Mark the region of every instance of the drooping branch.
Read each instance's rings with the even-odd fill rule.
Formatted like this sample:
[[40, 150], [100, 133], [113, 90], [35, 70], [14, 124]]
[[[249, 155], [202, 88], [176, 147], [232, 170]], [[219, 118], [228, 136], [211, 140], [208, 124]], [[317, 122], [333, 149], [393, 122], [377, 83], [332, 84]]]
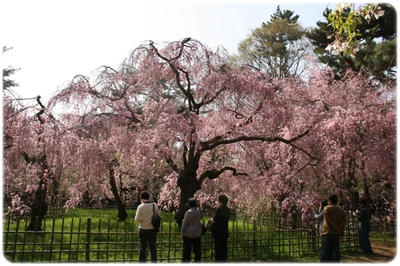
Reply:
[[124, 104], [127, 109], [131, 115], [131, 118], [130, 119], [135, 123], [143, 124], [141, 123], [143, 122], [139, 119], [137, 117], [134, 111], [130, 106], [127, 99], [125, 99]]
[[40, 124], [44, 124], [45, 122], [41, 116], [45, 111], [46, 108], [45, 107], [42, 103], [41, 100], [41, 96], [37, 96], [37, 98], [36, 99], [41, 108], [41, 109], [36, 115], [38, 119], [40, 122]]
[[[96, 90], [96, 87], [99, 83], [92, 85], [90, 83], [89, 78], [83, 75], [76, 75], [73, 79], [70, 86], [66, 89], [65, 94], [67, 95], [71, 93], [70, 90], [74, 83], [81, 83], [86, 85], [88, 87], [83, 92], [93, 96], [99, 99], [106, 99], [112, 102], [118, 100], [119, 100], [123, 97], [120, 96], [116, 98], [113, 98]], [[77, 80], [79, 81], [74, 81]]]
[[[77, 84], [82, 83], [86, 86], [84, 93], [96, 99], [105, 100], [109, 104], [113, 104], [123, 99], [123, 105], [125, 108], [126, 113], [113, 110], [101, 112], [97, 111], [102, 109], [97, 106], [95, 106], [83, 114], [79, 116], [83, 125], [87, 117], [100, 117], [104, 116], [109, 117], [123, 117], [127, 119], [132, 123], [142, 125], [142, 121], [139, 119], [138, 114], [132, 107], [129, 102], [128, 91], [131, 85], [127, 84], [121, 86], [119, 91], [116, 89], [111, 91], [111, 96], [106, 93], [108, 92], [103, 92], [96, 89], [98, 84], [92, 85], [87, 77], [82, 75], [78, 75], [73, 78]], [[110, 67], [106, 66], [101, 66], [106, 70], [102, 71], [107, 75], [109, 70], [115, 74], [118, 72], [116, 70]], [[69, 90], [73, 90], [71, 89], [75, 86], [73, 84], [69, 86]], [[63, 94], [70, 94], [72, 93], [67, 91]], [[113, 85], [116, 86], [116, 84]]]
[[199, 104], [199, 106], [202, 106], [207, 105], [214, 102], [222, 92], [226, 91], [227, 89], [228, 88], [224, 87], [220, 89], [215, 93], [215, 95], [207, 100], [206, 100], [209, 94], [207, 93], [203, 99]]
[[211, 150], [221, 145], [224, 145], [236, 143], [244, 141], [253, 141], [276, 142], [282, 142], [290, 145], [297, 149], [298, 149], [306, 154], [311, 158], [315, 159], [315, 157], [303, 149], [293, 143], [307, 135], [311, 131], [306, 129], [306, 131], [290, 139], [286, 139], [281, 137], [276, 136], [274, 137], [257, 135], [259, 136], [241, 136], [234, 138], [229, 139], [225, 139], [221, 136], [216, 137], [211, 140], [200, 143], [201, 150], [206, 151]]
[[240, 176], [240, 175], [244, 176], [248, 176], [248, 174], [247, 173], [243, 173], [237, 172], [237, 169], [232, 167], [227, 166], [220, 169], [218, 170], [214, 168], [215, 169], [209, 169], [205, 171], [201, 174], [199, 178], [199, 182], [201, 183], [207, 178], [211, 180], [214, 179], [218, 178], [221, 174], [227, 171], [231, 171], [233, 176]]
[[298, 145], [293, 144], [295, 143], [290, 142], [289, 145], [293, 147], [298, 150], [299, 150], [305, 154], [311, 159], [313, 160], [317, 160], [318, 158], [307, 151], [303, 148], [298, 146]]
[[[264, 100], [260, 102], [258, 106], [250, 116], [244, 121], [237, 125], [234, 125], [229, 131], [224, 134], [227, 135], [228, 135], [232, 133], [235, 129], [247, 126], [248, 125], [253, 122], [253, 118], [261, 109], [263, 105]], [[244, 118], [244, 115], [241, 114], [236, 111], [238, 110], [234, 110], [231, 112], [234, 112], [237, 119], [238, 118]], [[265, 95], [264, 98], [265, 100]]]
[[[170, 59], [162, 55], [161, 54], [157, 48], [155, 47], [153, 42], [148, 43], [152, 49], [159, 58], [168, 63], [168, 64], [175, 75], [175, 80], [180, 90], [185, 96], [188, 99], [189, 103], [189, 109], [192, 111], [198, 112], [199, 105], [196, 102], [190, 90], [191, 90], [191, 83], [189, 75], [189, 72], [182, 69], [177, 66], [175, 66], [174, 62], [182, 56], [184, 47], [186, 46], [184, 45], [192, 39], [190, 38], [185, 38], [181, 43], [181, 45], [178, 54], [174, 57]], [[180, 72], [184, 74], [186, 79], [187, 84], [187, 88], [185, 89], [183, 85], [182, 85]]]

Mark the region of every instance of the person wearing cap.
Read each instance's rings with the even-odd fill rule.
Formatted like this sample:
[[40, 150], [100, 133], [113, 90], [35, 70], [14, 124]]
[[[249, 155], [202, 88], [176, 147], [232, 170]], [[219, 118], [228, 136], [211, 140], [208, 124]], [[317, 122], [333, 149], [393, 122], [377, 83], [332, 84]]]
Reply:
[[194, 260], [196, 262], [200, 262], [201, 258], [201, 236], [202, 232], [201, 219], [201, 214], [196, 201], [194, 198], [190, 198], [187, 205], [189, 209], [185, 213], [182, 223], [181, 230], [181, 234], [183, 242], [183, 255], [182, 262], [191, 262], [191, 257], [192, 247], [195, 255]]
[[140, 194], [140, 198], [141, 204], [138, 206], [135, 217], [135, 220], [139, 222], [139, 237], [140, 241], [139, 262], [146, 262], [146, 247], [148, 242], [149, 244], [150, 251], [151, 257], [151, 262], [157, 262], [156, 242], [157, 232], [151, 222], [153, 212], [160, 215], [160, 211], [155, 203], [150, 202], [150, 196], [148, 192], [145, 191]]

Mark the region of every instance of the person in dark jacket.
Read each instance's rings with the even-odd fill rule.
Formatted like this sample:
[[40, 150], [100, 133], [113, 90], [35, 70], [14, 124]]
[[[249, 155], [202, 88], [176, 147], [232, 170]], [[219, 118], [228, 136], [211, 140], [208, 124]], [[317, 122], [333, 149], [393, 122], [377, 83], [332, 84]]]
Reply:
[[231, 213], [230, 209], [227, 207], [228, 199], [225, 195], [221, 194], [218, 199], [218, 208], [215, 215], [212, 220], [212, 237], [214, 238], [215, 256], [215, 262], [225, 262], [227, 259], [227, 242], [229, 235], [228, 228], [228, 224]]
[[358, 220], [359, 240], [361, 246], [364, 254], [371, 254], [373, 253], [371, 248], [370, 239], [369, 241], [370, 221], [370, 212], [368, 208], [367, 207], [367, 201], [363, 198], [360, 203], [360, 209], [357, 216]]

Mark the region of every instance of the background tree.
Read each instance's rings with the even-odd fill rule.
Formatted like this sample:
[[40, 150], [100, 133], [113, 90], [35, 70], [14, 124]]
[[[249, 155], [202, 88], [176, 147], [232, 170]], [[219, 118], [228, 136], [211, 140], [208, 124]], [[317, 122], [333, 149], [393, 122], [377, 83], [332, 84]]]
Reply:
[[[57, 133], [57, 123], [42, 103], [40, 96], [29, 99], [14, 99], [7, 96], [3, 97], [4, 125], [4, 182], [5, 200], [13, 207], [8, 210], [22, 214], [27, 211], [30, 211], [31, 219], [28, 230], [41, 230], [42, 220], [47, 211], [48, 202], [54, 194], [53, 186], [57, 186], [58, 177], [56, 172], [57, 166], [57, 153], [56, 149], [59, 139]], [[33, 101], [33, 105], [24, 105], [21, 101]]]
[[299, 15], [294, 15], [294, 11], [288, 10], [281, 10], [279, 5], [278, 5], [276, 10], [271, 16], [271, 20], [269, 21], [279, 20], [283, 19], [288, 21], [290, 23], [294, 24], [298, 23]]
[[87, 77], [77, 76], [72, 80], [68, 87], [58, 93], [49, 103], [51, 109], [63, 106], [67, 113], [63, 114], [66, 130], [75, 135], [75, 141], [70, 145], [79, 145], [71, 150], [76, 153], [71, 157], [75, 159], [68, 164], [69, 174], [74, 181], [70, 191], [67, 206], [77, 206], [86, 197], [90, 204], [100, 204], [103, 199], [111, 198], [115, 201], [118, 211], [118, 219], [123, 220], [127, 219], [126, 202], [123, 195], [126, 190], [133, 192], [133, 188], [137, 189], [140, 183], [136, 177], [140, 175], [133, 172], [137, 153], [135, 141], [141, 121], [136, 114], [140, 104], [140, 100], [134, 100], [139, 94], [135, 94], [134, 85], [134, 74], [132, 77], [126, 76], [130, 73], [120, 73], [109, 67], [102, 67], [97, 79], [93, 85]]
[[[378, 4], [379, 8], [384, 12], [383, 16], [378, 17], [378, 19], [372, 18], [368, 20], [363, 17], [359, 17], [360, 23], [356, 25], [358, 34], [354, 37], [358, 45], [353, 48], [357, 50], [353, 53], [345, 53], [335, 52], [341, 49], [327, 50], [327, 47], [332, 46], [336, 40], [335, 37], [335, 30], [331, 22], [328, 18], [332, 11], [327, 8], [324, 12], [324, 16], [326, 20], [317, 22], [317, 27], [310, 30], [307, 35], [315, 47], [314, 51], [318, 56], [319, 61], [328, 65], [334, 69], [339, 75], [344, 73], [346, 69], [350, 67], [353, 71], [358, 71], [365, 69], [371, 72], [376, 78], [383, 79], [389, 78], [393, 80], [396, 76], [396, 44], [397, 40], [396, 27], [396, 13], [394, 7], [388, 4]], [[348, 16], [352, 9], [347, 7], [343, 9], [344, 16]]]
[[[282, 217], [299, 212], [304, 215], [303, 219], [311, 218], [313, 204], [335, 192], [339, 195], [347, 209], [356, 209], [358, 205], [358, 198], [363, 197], [374, 203], [374, 212], [384, 220], [395, 215], [393, 207], [397, 204], [393, 191], [396, 175], [395, 149], [396, 145], [395, 128], [395, 83], [389, 81], [384, 85], [361, 73], [348, 72], [341, 80], [335, 80], [335, 73], [327, 69], [313, 69], [313, 77], [303, 85], [308, 88], [306, 96], [310, 105], [307, 112], [309, 116], [319, 113], [318, 124], [298, 144], [312, 151], [317, 160], [311, 160], [302, 153], [291, 153], [289, 147], [278, 144], [265, 146], [249, 147], [243, 155], [242, 161], [254, 169], [251, 173], [259, 181], [255, 186], [248, 185], [241, 185], [241, 191], [249, 190], [246, 195], [258, 194], [255, 199], [265, 198], [258, 201], [264, 205], [271, 204], [277, 206], [281, 211]], [[303, 90], [292, 82], [290, 95], [296, 98], [300, 96], [295, 93], [305, 94]], [[253, 206], [258, 206], [256, 199]]]
[[[387, 194], [391, 190], [395, 180], [395, 107], [395, 83], [389, 82], [383, 85], [365, 74], [348, 71], [341, 80], [335, 80], [333, 72], [327, 72], [319, 77], [323, 73], [314, 72], [317, 77], [310, 80], [310, 88], [319, 88], [312, 93], [314, 101], [320, 102], [325, 110], [329, 110], [330, 115], [321, 123], [317, 131], [310, 133], [308, 137], [315, 137], [315, 142], [319, 144], [313, 149], [320, 159], [320, 163], [313, 168], [313, 173], [323, 187], [321, 191], [339, 194], [344, 202], [347, 209], [356, 209], [360, 195], [375, 202], [390, 202], [395, 205], [395, 199]], [[321, 86], [321, 79], [327, 80], [326, 85]], [[387, 212], [392, 212], [391, 208], [386, 208]], [[372, 193], [373, 190], [381, 193]]]
[[[30, 211], [31, 219], [27, 229], [30, 230], [41, 230], [42, 220], [47, 211], [48, 201], [57, 194], [58, 174], [54, 171], [58, 168], [53, 165], [56, 161], [53, 147], [58, 140], [57, 135], [57, 122], [43, 104], [40, 96], [29, 98], [20, 98], [12, 88], [19, 85], [9, 77], [19, 70], [9, 66], [3, 70], [3, 130], [4, 179], [3, 177], [5, 195], [4, 197], [7, 211], [19, 214], [24, 214]], [[3, 53], [12, 48], [3, 47]]]
[[[2, 83], [3, 87], [3, 92], [4, 94], [4, 90], [8, 90], [13, 87], [17, 87], [19, 85], [14, 80], [10, 79], [10, 76], [14, 74], [15, 72], [19, 70], [11, 66], [8, 66], [2, 70], [3, 72], [3, 79]], [[2, 48], [2, 52], [3, 54], [11, 49], [13, 49], [9, 47], [3, 46]]]
[[310, 55], [311, 49], [309, 41], [305, 38], [305, 31], [298, 22], [299, 15], [294, 16], [294, 11], [286, 10], [281, 11], [278, 5], [276, 12], [271, 16], [271, 20], [252, 31], [251, 35], [239, 44], [238, 55], [235, 59], [239, 64], [244, 64], [252, 67], [265, 73], [272, 78], [299, 77], [305, 74], [306, 66], [304, 58]]

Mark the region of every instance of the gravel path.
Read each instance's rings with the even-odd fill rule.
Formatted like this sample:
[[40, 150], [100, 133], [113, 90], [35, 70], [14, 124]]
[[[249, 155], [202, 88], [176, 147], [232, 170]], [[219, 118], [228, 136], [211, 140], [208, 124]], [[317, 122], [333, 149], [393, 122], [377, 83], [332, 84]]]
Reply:
[[396, 255], [396, 244], [384, 243], [371, 243], [372, 249], [374, 253], [375, 254], [367, 255], [362, 254], [349, 256], [343, 255], [342, 258], [341, 262], [356, 262], [375, 263], [379, 263], [381, 262], [386, 263], [392, 261]]

